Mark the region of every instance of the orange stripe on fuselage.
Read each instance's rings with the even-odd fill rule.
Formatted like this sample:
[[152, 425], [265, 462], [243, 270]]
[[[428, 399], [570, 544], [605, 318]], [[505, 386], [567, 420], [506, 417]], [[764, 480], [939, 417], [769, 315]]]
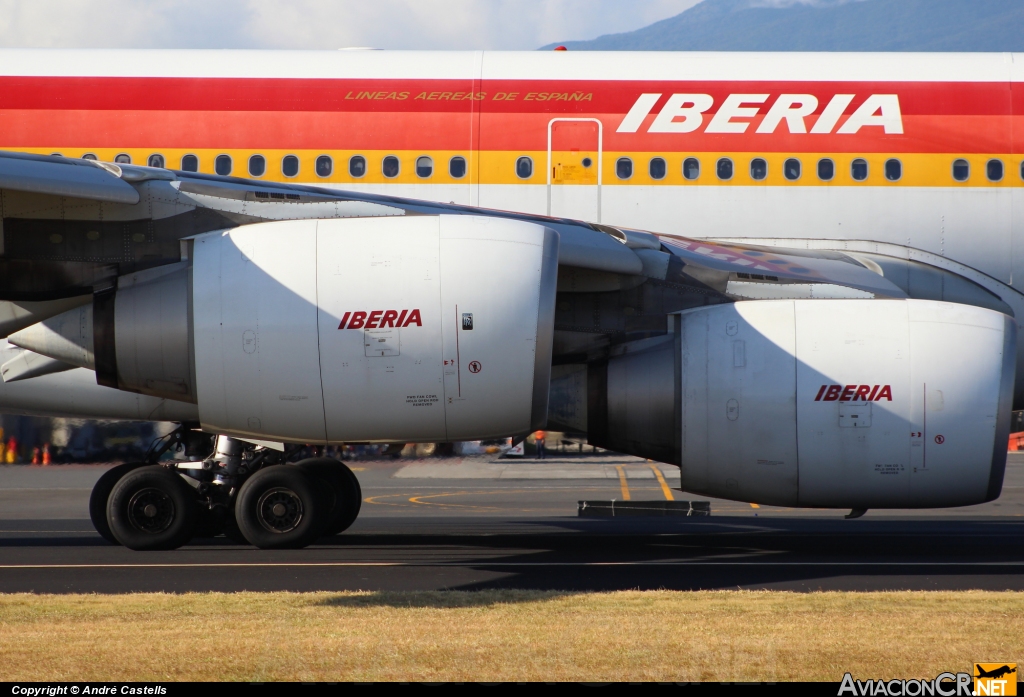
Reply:
[[[471, 150], [474, 115], [436, 112], [417, 113], [259, 112], [103, 111], [7, 110], [0, 110], [0, 149], [45, 148], [54, 143], [83, 148], [125, 148], [268, 149]], [[904, 116], [904, 135], [886, 135], [876, 126], [855, 135], [789, 134], [784, 124], [773, 134], [757, 134], [755, 120], [745, 134], [710, 134], [697, 132], [687, 134], [615, 133], [622, 115], [586, 114], [604, 123], [604, 150], [662, 152], [726, 151], [871, 153], [1024, 152], [1024, 116]], [[479, 149], [484, 151], [547, 150], [547, 123], [558, 114], [482, 114], [479, 120]]]
[[250, 112], [114, 111], [27, 111], [1, 110], [0, 115], [0, 147], [9, 149], [45, 147], [53, 143], [63, 143], [65, 147], [94, 148], [100, 147], [115, 148], [276, 149], [316, 150], [323, 149], [470, 149], [470, 114], [412, 113]]

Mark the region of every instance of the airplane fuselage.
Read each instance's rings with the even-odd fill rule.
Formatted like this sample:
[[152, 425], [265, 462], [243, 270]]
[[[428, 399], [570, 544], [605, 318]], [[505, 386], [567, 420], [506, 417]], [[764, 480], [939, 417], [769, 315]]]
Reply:
[[871, 241], [909, 247], [968, 266], [1019, 289], [1024, 280], [1024, 127], [1024, 73], [1018, 56], [1007, 54], [842, 54], [485, 52], [7, 51], [0, 51], [0, 149], [144, 164], [566, 217], [695, 237]]

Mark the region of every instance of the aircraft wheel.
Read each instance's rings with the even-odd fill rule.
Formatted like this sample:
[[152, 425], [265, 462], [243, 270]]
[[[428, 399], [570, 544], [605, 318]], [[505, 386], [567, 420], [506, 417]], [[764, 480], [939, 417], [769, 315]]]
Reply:
[[243, 545], [248, 545], [249, 541], [245, 538], [238, 525], [234, 511], [230, 511], [224, 518], [222, 532], [225, 537], [235, 543]]
[[327, 514], [323, 535], [330, 536], [339, 534], [351, 526], [358, 516], [362, 501], [361, 488], [355, 474], [343, 462], [330, 458], [312, 458], [295, 463], [308, 474], [324, 483], [329, 493], [331, 501]]
[[250, 543], [262, 549], [294, 549], [304, 547], [316, 540], [324, 530], [324, 512], [328, 507], [317, 491], [315, 480], [296, 467], [276, 465], [259, 470], [244, 483], [239, 491], [235, 506], [235, 514], [239, 529]]
[[115, 545], [120, 544], [114, 536], [107, 521], [107, 504], [111, 493], [116, 485], [128, 472], [146, 466], [145, 462], [120, 464], [108, 470], [98, 479], [91, 492], [89, 504], [90, 517], [96, 531], [105, 539]]
[[126, 474], [112, 491], [107, 504], [107, 522], [114, 537], [123, 545], [134, 550], [174, 549], [186, 543], [193, 535], [199, 508], [195, 491], [174, 472], [159, 466], [146, 466]]

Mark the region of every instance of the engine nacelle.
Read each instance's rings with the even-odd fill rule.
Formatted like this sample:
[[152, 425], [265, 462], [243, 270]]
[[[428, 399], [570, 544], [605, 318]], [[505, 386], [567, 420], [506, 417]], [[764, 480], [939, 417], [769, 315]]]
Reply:
[[[684, 312], [672, 317], [673, 331], [666, 337], [618, 346], [605, 365], [591, 365], [587, 381], [587, 422], [592, 443], [681, 465], [681, 489], [717, 497], [785, 506], [861, 508], [902, 508], [968, 505], [992, 500], [1000, 494], [1005, 465], [1013, 383], [1016, 327], [1012, 318], [989, 310], [942, 302], [913, 300], [801, 300], [744, 302]], [[552, 394], [573, 383], [563, 375]], [[552, 405], [553, 415], [565, 410], [563, 398]]]
[[115, 291], [97, 294], [93, 305], [58, 316], [11, 336], [12, 343], [74, 365], [94, 369], [100, 385], [196, 404], [205, 430], [250, 438], [298, 442], [423, 441], [472, 440], [523, 434], [542, 426], [546, 418], [558, 259], [558, 234], [533, 223], [469, 216], [412, 216], [399, 218], [304, 220], [257, 224], [198, 236], [191, 243], [190, 260], [121, 277]]
[[196, 389], [201, 422], [209, 431], [253, 437], [304, 442], [471, 440], [525, 433], [542, 425], [546, 417], [558, 259], [558, 233], [535, 224], [471, 216], [419, 216], [398, 218], [293, 221], [253, 225], [198, 237], [193, 246], [192, 295]]

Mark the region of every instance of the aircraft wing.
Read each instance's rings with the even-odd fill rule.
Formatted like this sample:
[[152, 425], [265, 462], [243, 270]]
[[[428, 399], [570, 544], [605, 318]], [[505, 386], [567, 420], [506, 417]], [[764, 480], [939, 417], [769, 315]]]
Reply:
[[132, 205], [139, 202], [139, 193], [120, 176], [119, 167], [88, 160], [80, 160], [61, 157], [8, 152], [0, 152], [0, 189]]
[[[0, 152], [0, 189], [6, 190], [4, 217], [4, 258], [1, 263], [0, 293], [8, 299], [32, 300], [81, 295], [105, 279], [141, 268], [176, 262], [180, 259], [180, 240], [203, 232], [274, 220], [357, 218], [385, 216], [472, 215], [539, 223], [559, 234], [559, 265], [569, 271], [584, 270], [592, 275], [581, 288], [620, 288], [650, 279], [707, 287], [733, 299], [768, 299], [794, 297], [907, 297], [907, 293], [864, 258], [828, 250], [800, 250], [686, 238], [582, 221], [350, 191], [51, 156]], [[117, 244], [101, 247], [79, 237], [119, 238]], [[40, 288], [39, 275], [66, 282], [64, 287]], [[20, 280], [17, 271], [31, 263], [35, 281]]]

